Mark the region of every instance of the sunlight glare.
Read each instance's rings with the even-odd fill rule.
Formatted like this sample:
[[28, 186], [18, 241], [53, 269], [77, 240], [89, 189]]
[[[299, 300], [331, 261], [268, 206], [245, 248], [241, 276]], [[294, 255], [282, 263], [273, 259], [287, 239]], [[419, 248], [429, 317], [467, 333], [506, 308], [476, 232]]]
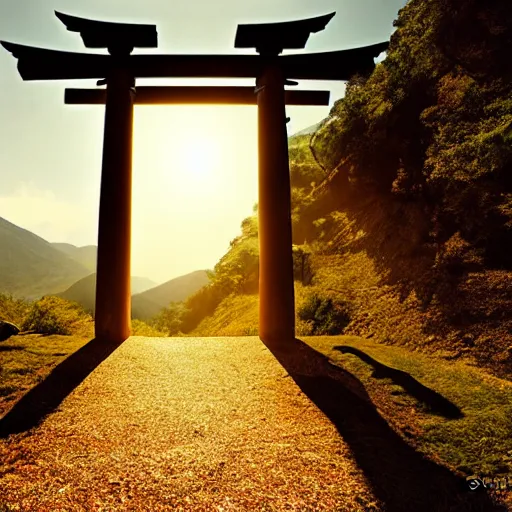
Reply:
[[217, 170], [224, 156], [221, 153], [221, 148], [219, 143], [215, 141], [212, 135], [208, 136], [203, 134], [198, 138], [194, 140], [190, 139], [186, 139], [180, 147], [180, 152], [176, 155], [176, 159], [180, 162], [180, 171], [186, 173], [191, 173], [192, 177], [201, 178], [205, 178], [208, 176], [213, 178], [212, 174]]
[[257, 116], [255, 107], [215, 106], [160, 106], [156, 107], [136, 107], [134, 123], [132, 244], [133, 274], [143, 273], [145, 261], [152, 261], [151, 278], [160, 282], [197, 269], [212, 268], [229, 246], [229, 241], [239, 234], [241, 221], [252, 213], [252, 208], [257, 199]]

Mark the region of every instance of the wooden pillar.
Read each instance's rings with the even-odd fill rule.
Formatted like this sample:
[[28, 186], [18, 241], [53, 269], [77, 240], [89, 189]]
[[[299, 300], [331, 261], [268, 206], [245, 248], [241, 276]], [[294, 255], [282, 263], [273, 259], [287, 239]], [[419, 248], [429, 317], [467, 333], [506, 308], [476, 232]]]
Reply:
[[265, 342], [279, 346], [285, 345], [295, 337], [295, 317], [291, 217], [291, 196], [285, 109], [284, 78], [280, 69], [277, 65], [270, 64], [257, 82], [258, 98], [259, 182], [259, 201], [258, 205], [259, 225], [260, 266], [259, 281], [259, 336]]
[[122, 342], [130, 336], [131, 322], [131, 288], [130, 284], [131, 216], [132, 158], [134, 81], [129, 72], [123, 69], [114, 69], [108, 79], [107, 88], [99, 218], [97, 269], [95, 314], [95, 334], [97, 338], [115, 342]]

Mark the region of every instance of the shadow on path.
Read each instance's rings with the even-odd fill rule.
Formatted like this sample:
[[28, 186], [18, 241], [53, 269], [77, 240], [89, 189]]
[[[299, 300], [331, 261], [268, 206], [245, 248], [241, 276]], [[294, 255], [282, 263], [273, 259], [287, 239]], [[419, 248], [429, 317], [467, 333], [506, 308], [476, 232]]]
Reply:
[[5, 438], [9, 435], [26, 431], [38, 425], [46, 416], [55, 411], [65, 398], [103, 361], [121, 344], [103, 340], [93, 339], [68, 357], [53, 369], [46, 379], [35, 386], [18, 401], [0, 421], [0, 438]]
[[5, 345], [0, 345], [0, 352], [15, 351], [20, 351], [25, 349], [25, 347], [21, 346], [12, 345], [8, 345], [4, 344]]
[[464, 416], [462, 412], [457, 406], [437, 392], [423, 385], [408, 373], [385, 365], [379, 362], [364, 352], [354, 347], [344, 345], [332, 347], [343, 353], [349, 353], [355, 355], [365, 362], [372, 366], [374, 370], [372, 377], [379, 379], [387, 378], [392, 380], [395, 384], [399, 385], [408, 393], [419, 401], [424, 403], [432, 413], [440, 415], [450, 419], [459, 419]]
[[350, 373], [330, 363], [326, 357], [296, 338], [284, 349], [266, 345], [301, 389], [332, 422], [345, 442], [349, 445], [357, 465], [363, 472], [375, 495], [381, 501], [384, 510], [391, 512], [428, 512], [445, 511], [454, 512], [499, 511], [506, 510], [493, 505], [489, 495], [482, 493], [471, 493], [467, 488], [464, 478], [458, 477], [446, 468], [426, 459], [399, 436], [379, 414], [360, 381]]

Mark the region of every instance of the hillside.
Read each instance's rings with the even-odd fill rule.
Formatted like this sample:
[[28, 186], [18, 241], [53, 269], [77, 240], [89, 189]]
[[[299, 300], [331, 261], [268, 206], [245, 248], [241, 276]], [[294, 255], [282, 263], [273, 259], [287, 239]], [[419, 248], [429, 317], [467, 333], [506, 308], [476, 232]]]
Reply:
[[[51, 245], [68, 255], [71, 258], [86, 267], [92, 273], [96, 273], [97, 255], [97, 246], [93, 245], [79, 247], [66, 243], [52, 243]], [[132, 294], [141, 293], [157, 286], [157, 283], [148, 278], [136, 276], [132, 276], [131, 281]]]
[[317, 131], [321, 125], [322, 121], [318, 123], [317, 123], [299, 131], [295, 133], [292, 137], [295, 137], [303, 135], [310, 135]]
[[[208, 280], [204, 271], [198, 271], [174, 279], [142, 293], [132, 295], [132, 318], [136, 319], [147, 320], [155, 316], [163, 308], [169, 305], [170, 302], [175, 302], [182, 301], [195, 292]], [[85, 310], [92, 314], [94, 311], [96, 287], [96, 273], [89, 275], [75, 283], [65, 291], [56, 295], [66, 299], [81, 304]], [[146, 282], [144, 278], [132, 277], [132, 284], [139, 282]]]
[[89, 270], [84, 266], [53, 246], [45, 240], [31, 232], [13, 224], [0, 216], [0, 292], [10, 293], [16, 296], [28, 298], [36, 298], [46, 294], [61, 292], [79, 279], [89, 274]]
[[137, 294], [142, 293], [158, 286], [158, 284], [150, 279], [145, 277], [135, 276], [131, 276], [131, 288], [132, 294]]
[[66, 243], [51, 243], [52, 246], [68, 255], [71, 258], [81, 264], [91, 272], [91, 273], [96, 271], [97, 254], [97, 247], [93, 245], [79, 247]]
[[[82, 279], [75, 283], [69, 288], [63, 292], [56, 295], [67, 300], [79, 303], [88, 313], [93, 314], [95, 305], [96, 281], [96, 274], [94, 273]], [[161, 307], [150, 300], [142, 297], [132, 297], [132, 318], [142, 319], [145, 320], [157, 314]]]
[[[473, 0], [465, 3], [411, 0], [400, 12], [386, 59], [368, 76], [354, 76], [347, 85], [346, 96], [338, 101], [313, 136], [301, 133], [289, 139], [293, 240], [295, 247], [298, 334], [356, 334], [384, 344], [394, 344], [439, 355], [447, 359], [464, 359], [508, 378], [512, 378], [512, 82], [507, 57], [512, 49], [512, 11], [502, 1], [484, 5]], [[257, 301], [256, 292], [258, 257], [256, 216], [243, 220], [241, 234], [216, 266], [211, 284], [186, 301], [187, 312], [181, 313], [179, 331], [194, 335], [243, 335], [257, 330]]]
[[198, 270], [182, 276], [177, 277], [151, 289], [133, 296], [133, 300], [144, 299], [156, 304], [161, 308], [168, 306], [170, 302], [179, 302], [184, 300], [210, 281], [205, 270]]

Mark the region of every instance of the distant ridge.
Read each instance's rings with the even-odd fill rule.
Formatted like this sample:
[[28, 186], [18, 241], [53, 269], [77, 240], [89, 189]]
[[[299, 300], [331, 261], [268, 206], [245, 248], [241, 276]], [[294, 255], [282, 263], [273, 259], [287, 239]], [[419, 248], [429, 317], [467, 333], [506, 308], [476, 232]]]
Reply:
[[12, 294], [16, 296], [32, 299], [48, 294], [57, 293], [63, 291], [73, 283], [90, 273], [86, 267], [73, 259], [47, 241], [31, 232], [16, 225], [1, 217], [0, 218], [0, 292]]
[[71, 244], [65, 243], [52, 243], [51, 245], [59, 250], [63, 252], [73, 259], [87, 268], [91, 272], [96, 272], [97, 252], [97, 246], [91, 245], [80, 247], [75, 246]]
[[[199, 270], [183, 276], [178, 277], [144, 292], [132, 295], [132, 318], [147, 320], [156, 315], [172, 301], [178, 302], [184, 300], [210, 281], [208, 278], [205, 271]], [[96, 274], [93, 273], [80, 280], [63, 292], [56, 295], [68, 300], [77, 302], [87, 311], [93, 314], [95, 305], [96, 281]], [[132, 287], [135, 280], [140, 278], [132, 277]]]
[[[91, 245], [78, 247], [68, 243], [51, 243], [52, 246], [67, 254], [71, 258], [85, 266], [91, 273], [95, 273], [97, 264], [97, 245]], [[141, 293], [151, 288], [157, 287], [157, 283], [146, 277], [132, 276], [131, 283], [132, 293]]]
[[[96, 279], [96, 274], [93, 273], [80, 280], [75, 283], [65, 291], [57, 294], [58, 296], [70, 301], [77, 302], [89, 313], [93, 314], [95, 309]], [[161, 310], [160, 306], [154, 303], [149, 299], [142, 297], [132, 296], [132, 318], [148, 319], [156, 314]]]
[[300, 131], [295, 133], [291, 136], [289, 137], [292, 137], [311, 134], [317, 131], [323, 121], [321, 121], [304, 129]]
[[209, 283], [209, 279], [205, 270], [198, 270], [170, 280], [156, 287], [139, 294], [133, 296], [133, 298], [140, 297], [147, 299], [163, 307], [169, 306], [170, 301], [179, 302], [184, 300], [204, 286]]

